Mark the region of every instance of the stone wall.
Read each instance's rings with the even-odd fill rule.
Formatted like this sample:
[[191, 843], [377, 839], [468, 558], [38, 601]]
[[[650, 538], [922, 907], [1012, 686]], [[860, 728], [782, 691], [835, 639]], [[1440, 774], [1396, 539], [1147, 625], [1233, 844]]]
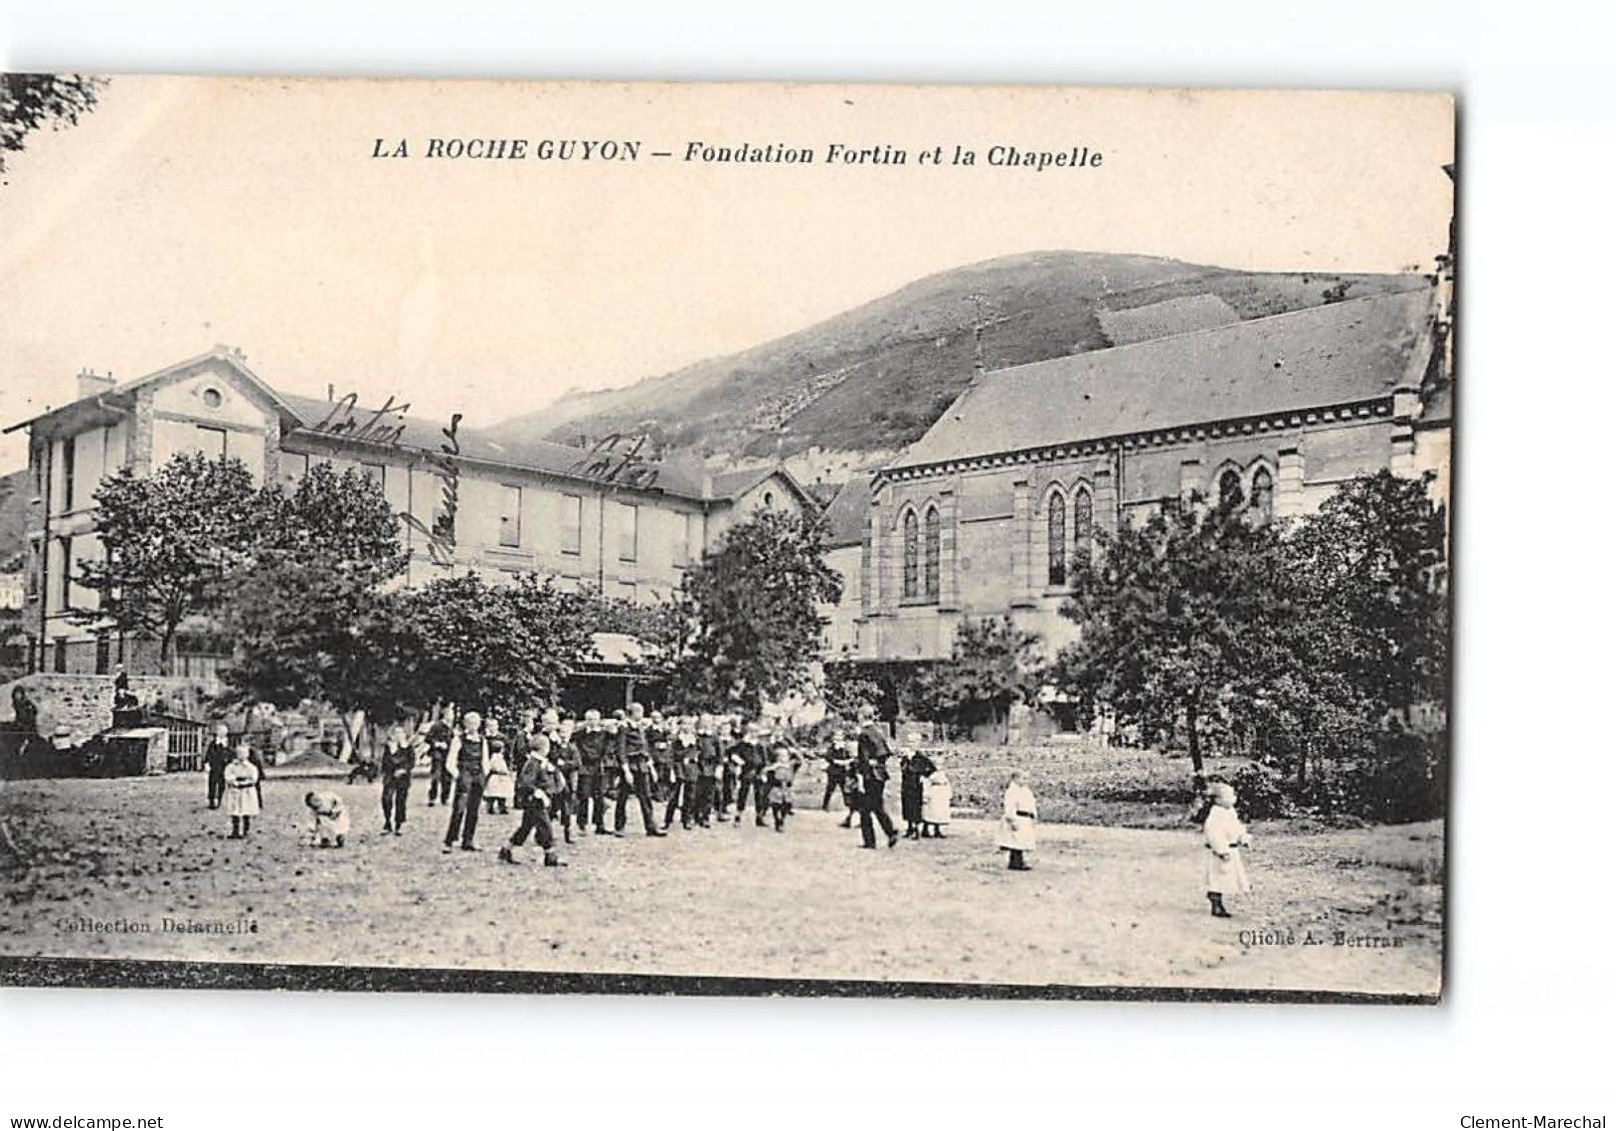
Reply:
[[[35, 673], [0, 687], [0, 711], [10, 718], [12, 688], [18, 685], [25, 687], [39, 711], [38, 731], [45, 736], [52, 736], [59, 727], [66, 727], [69, 744], [77, 745], [111, 726], [115, 677], [77, 674]], [[159, 697], [167, 701], [171, 713], [192, 718], [204, 718], [209, 701], [207, 681], [187, 677], [130, 676], [130, 688], [147, 708]]]

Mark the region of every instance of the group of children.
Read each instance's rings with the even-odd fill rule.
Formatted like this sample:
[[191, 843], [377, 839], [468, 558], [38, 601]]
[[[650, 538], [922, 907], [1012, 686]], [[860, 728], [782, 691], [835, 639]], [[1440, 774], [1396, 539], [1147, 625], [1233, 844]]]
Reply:
[[[515, 864], [515, 850], [535, 836], [547, 866], [564, 866], [557, 853], [552, 823], [559, 823], [566, 844], [574, 843], [574, 831], [606, 834], [606, 801], [616, 802], [612, 835], [624, 836], [629, 800], [637, 801], [647, 836], [665, 836], [677, 815], [683, 828], [710, 828], [713, 821], [740, 823], [750, 800], [756, 825], [784, 832], [803, 755], [788, 735], [730, 715], [647, 715], [638, 703], [608, 718], [589, 710], [579, 722], [551, 710], [524, 712], [518, 730], [507, 739], [496, 720], [468, 711], [457, 724], [449, 715], [412, 734], [400, 725], [388, 729], [379, 761], [384, 834], [402, 835], [413, 773], [424, 758], [432, 776], [428, 806], [442, 800], [454, 808], [444, 849], [473, 849], [478, 810], [507, 815], [514, 805], [523, 818], [498, 855]], [[1230, 918], [1224, 899], [1251, 889], [1240, 850], [1250, 842], [1236, 811], [1236, 791], [1227, 782], [1198, 782], [1203, 843], [1208, 853], [1204, 880], [1211, 916]], [[244, 738], [232, 745], [222, 723], [205, 756], [209, 808], [224, 807], [231, 819], [231, 839], [245, 839], [262, 808], [263, 765]], [[901, 757], [902, 813], [908, 838], [942, 837], [951, 820], [952, 787], [938, 753], [918, 750]], [[1012, 871], [1028, 871], [1037, 840], [1038, 803], [1019, 770], [1011, 772], [1003, 797], [997, 842]], [[849, 810], [843, 828], [863, 809], [870, 776], [857, 740], [835, 731], [825, 752], [826, 780], [822, 809], [839, 789]], [[312, 822], [310, 844], [341, 849], [352, 825], [344, 800], [334, 791], [315, 789], [304, 794]], [[665, 805], [659, 828], [652, 804]]]

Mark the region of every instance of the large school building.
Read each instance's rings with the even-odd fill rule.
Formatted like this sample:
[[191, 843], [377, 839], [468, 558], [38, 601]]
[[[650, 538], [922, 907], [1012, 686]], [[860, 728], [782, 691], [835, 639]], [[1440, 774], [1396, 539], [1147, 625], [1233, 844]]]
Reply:
[[[777, 467], [713, 475], [668, 461], [649, 461], [632, 441], [604, 442], [588, 450], [536, 439], [500, 445], [472, 431], [331, 395], [324, 399], [281, 393], [250, 370], [238, 350], [220, 348], [127, 382], [83, 373], [77, 399], [11, 427], [28, 430], [30, 461], [26, 583], [23, 618], [32, 670], [83, 673], [106, 672], [121, 663], [138, 675], [156, 662], [154, 650], [69, 618], [69, 609], [93, 607], [98, 595], [75, 584], [70, 563], [104, 553], [93, 522], [94, 492], [104, 476], [125, 468], [148, 475], [181, 451], [239, 458], [260, 482], [292, 484], [317, 462], [359, 468], [376, 479], [402, 520], [409, 556], [406, 584], [420, 584], [448, 572], [475, 569], [493, 580], [533, 571], [566, 587], [595, 586], [605, 594], [639, 602], [663, 600], [678, 588], [683, 573], [738, 518], [763, 507], [794, 509], [813, 504], [790, 474]], [[181, 652], [182, 673], [211, 675], [216, 657]]]

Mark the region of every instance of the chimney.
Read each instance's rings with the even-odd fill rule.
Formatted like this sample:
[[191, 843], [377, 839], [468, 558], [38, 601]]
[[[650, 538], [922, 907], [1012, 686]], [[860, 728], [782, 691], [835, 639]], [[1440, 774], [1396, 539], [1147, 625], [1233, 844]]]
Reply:
[[328, 383], [328, 402], [334, 402], [336, 398], [335, 399], [334, 383]]
[[80, 371], [77, 375], [77, 398], [82, 399], [102, 395], [114, 387], [115, 382], [110, 373], [106, 375], [100, 375], [87, 368]]

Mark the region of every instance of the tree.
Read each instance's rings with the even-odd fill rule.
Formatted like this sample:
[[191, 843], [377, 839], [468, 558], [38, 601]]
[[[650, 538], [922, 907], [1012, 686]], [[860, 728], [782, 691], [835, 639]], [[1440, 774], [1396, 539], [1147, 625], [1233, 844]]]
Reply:
[[964, 620], [955, 632], [950, 659], [933, 666], [918, 677], [917, 696], [926, 707], [926, 716], [964, 726], [1003, 720], [1015, 700], [1028, 701], [1036, 694], [1039, 681], [1038, 634], [1017, 628], [1009, 617]]
[[1398, 477], [1384, 471], [1346, 483], [1299, 527], [1287, 548], [1289, 565], [1314, 598], [1313, 605], [1333, 626], [1329, 662], [1378, 713], [1406, 713], [1422, 704], [1447, 702], [1449, 627], [1445, 513], [1431, 501], [1426, 481]]
[[1251, 696], [1253, 683], [1274, 665], [1284, 666], [1296, 595], [1286, 581], [1279, 527], [1261, 520], [1236, 496], [1211, 507], [1198, 497], [1184, 502], [1167, 501], [1144, 524], [1097, 532], [1101, 550], [1096, 561], [1075, 563], [1072, 593], [1061, 612], [1081, 626], [1080, 642], [1063, 650], [1051, 672], [1057, 684], [1080, 699], [1105, 705], [1124, 722], [1139, 724], [1147, 733], [1170, 736], [1182, 724], [1194, 772], [1202, 772], [1202, 731], [1217, 728]]
[[677, 601], [658, 601], [642, 603], [605, 595], [594, 589], [586, 589], [582, 595], [582, 604], [589, 631], [627, 634], [656, 649], [665, 661], [676, 657], [688, 627], [684, 611]]
[[[1430, 499], [1427, 481], [1399, 478], [1385, 471], [1346, 483], [1300, 525], [1285, 546], [1288, 569], [1306, 595], [1289, 646], [1292, 666], [1256, 706], [1271, 717], [1266, 723], [1277, 735], [1298, 735], [1290, 750], [1265, 750], [1268, 761], [1289, 762], [1305, 800], [1327, 810], [1343, 809], [1381, 820], [1419, 819], [1442, 811], [1445, 794], [1445, 712], [1449, 689], [1449, 621], [1446, 514]], [[1332, 763], [1334, 772], [1310, 780], [1309, 763]]]
[[437, 703], [457, 703], [462, 709], [477, 708], [508, 718], [542, 701], [555, 702], [568, 676], [593, 647], [584, 596], [557, 590], [551, 578], [540, 581], [528, 573], [509, 585], [490, 586], [474, 573], [435, 580], [422, 588], [397, 594], [394, 637], [414, 658], [408, 680], [413, 708], [423, 711]]
[[840, 600], [842, 578], [825, 563], [824, 524], [819, 515], [766, 510], [730, 528], [712, 552], [686, 575], [680, 599], [689, 628], [673, 684], [681, 701], [696, 709], [723, 709], [734, 703], [755, 713], [765, 698], [777, 698], [804, 680], [809, 662], [818, 655], [825, 623], [818, 606]]
[[180, 454], [151, 476], [137, 477], [127, 467], [102, 481], [95, 493], [95, 520], [105, 553], [101, 559], [80, 559], [78, 584], [98, 594], [97, 606], [69, 610], [75, 623], [111, 624], [124, 633], [154, 637], [160, 641], [161, 671], [172, 674], [179, 628], [189, 618], [216, 610], [233, 577], [252, 561], [254, 544], [262, 528], [261, 498], [246, 467], [236, 459], [212, 460], [200, 454]]
[[396, 718], [404, 695], [397, 650], [387, 643], [396, 638], [396, 617], [380, 588], [403, 572], [406, 556], [399, 540], [399, 521], [377, 483], [354, 469], [338, 474], [328, 465], [316, 465], [290, 494], [268, 487], [260, 494], [260, 524], [251, 563], [233, 588], [226, 619], [235, 645], [235, 661], [222, 675], [237, 699], [292, 707], [306, 699], [320, 701], [378, 722]]
[[22, 151], [27, 134], [48, 124], [59, 127], [76, 123], [80, 115], [95, 108], [99, 92], [108, 80], [90, 76], [12, 73], [0, 75], [0, 174], [6, 169], [6, 152]]
[[886, 688], [865, 665], [841, 662], [824, 664], [825, 678], [822, 691], [827, 710], [841, 720], [850, 721], [856, 718], [860, 709], [867, 705], [881, 711], [888, 698]]

